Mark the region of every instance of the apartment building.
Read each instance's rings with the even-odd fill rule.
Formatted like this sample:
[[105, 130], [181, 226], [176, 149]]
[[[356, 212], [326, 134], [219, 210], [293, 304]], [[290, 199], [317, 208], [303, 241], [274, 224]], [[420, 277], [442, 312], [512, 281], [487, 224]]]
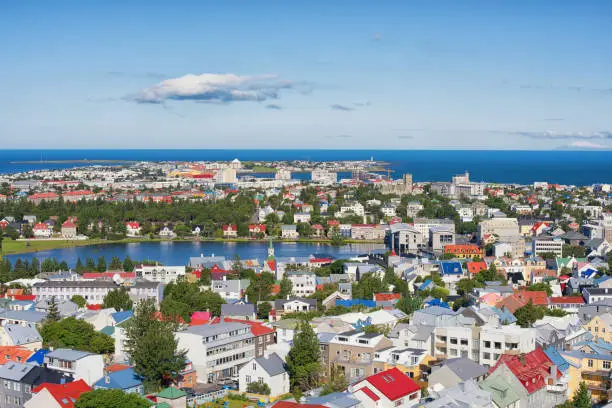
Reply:
[[248, 324], [233, 322], [223, 322], [212, 325], [191, 326], [184, 331], [174, 333], [180, 348], [187, 350], [187, 358], [191, 361], [199, 379], [204, 379], [210, 383], [229, 378], [237, 378], [240, 368], [256, 356], [254, 337]]
[[435, 227], [429, 229], [429, 245], [432, 251], [439, 253], [443, 252], [446, 246], [455, 244], [455, 233], [446, 228], [442, 227]]
[[77, 281], [50, 281], [34, 284], [32, 288], [32, 294], [39, 299], [46, 299], [54, 297], [58, 300], [64, 299], [69, 300], [75, 295], [82, 295], [89, 304], [101, 304], [108, 292], [118, 288], [123, 288], [127, 290], [130, 297], [135, 303], [141, 300], [150, 299], [154, 299], [158, 304], [163, 298], [163, 285], [159, 282], [140, 281], [130, 282], [121, 285], [112, 281], [96, 280], [81, 280]]
[[416, 254], [419, 250], [425, 246], [425, 237], [430, 235], [428, 231], [426, 236], [410, 224], [398, 223], [390, 225], [385, 238], [386, 245], [391, 251], [400, 255], [407, 254]]
[[421, 236], [427, 237], [429, 236], [429, 232], [431, 228], [443, 228], [454, 233], [455, 231], [455, 225], [453, 220], [447, 219], [434, 219], [420, 218], [416, 218], [413, 224], [415, 229], [423, 235]]
[[373, 364], [375, 353], [380, 350], [393, 346], [393, 342], [381, 334], [375, 333], [365, 333], [361, 331], [353, 330], [337, 334], [329, 343], [328, 354], [328, 362], [337, 364], [344, 372], [349, 381], [368, 376], [373, 374]]
[[289, 271], [284, 274], [292, 283], [292, 291], [293, 295], [302, 297], [306, 297], [311, 295], [315, 293], [316, 289], [316, 276], [314, 272], [308, 271]]
[[558, 237], [550, 236], [539, 236], [533, 238], [532, 243], [532, 256], [540, 256], [546, 253], [553, 253], [557, 257], [562, 257], [563, 253], [563, 247], [564, 243], [562, 239]]
[[492, 327], [484, 326], [480, 327], [437, 327], [434, 331], [434, 357], [449, 358], [467, 358], [484, 366], [493, 366], [504, 353], [515, 354], [527, 352], [534, 350], [536, 346], [536, 330], [529, 328], [525, 329], [515, 326]]
[[104, 360], [102, 355], [77, 350], [67, 349], [55, 349], [44, 356], [44, 365], [50, 369], [63, 373], [74, 380], [83, 379], [90, 387], [104, 375]]
[[134, 269], [137, 279], [143, 279], [147, 281], [158, 282], [166, 284], [177, 281], [176, 280], [180, 277], [185, 275], [186, 270], [186, 266], [173, 266], [151, 265], [139, 265]]
[[599, 403], [612, 400], [612, 387], [610, 379], [610, 375], [612, 368], [612, 355], [608, 354], [592, 353], [587, 353], [579, 351], [562, 352], [562, 356], [574, 366], [578, 369], [572, 372], [569, 384], [569, 395], [573, 395], [578, 388], [581, 381], [585, 382], [590, 392], [593, 403]]
[[481, 221], [478, 225], [478, 240], [483, 241], [486, 235], [496, 235], [501, 238], [504, 237], [509, 237], [519, 235], [519, 226], [516, 218], [493, 218], [491, 219]]

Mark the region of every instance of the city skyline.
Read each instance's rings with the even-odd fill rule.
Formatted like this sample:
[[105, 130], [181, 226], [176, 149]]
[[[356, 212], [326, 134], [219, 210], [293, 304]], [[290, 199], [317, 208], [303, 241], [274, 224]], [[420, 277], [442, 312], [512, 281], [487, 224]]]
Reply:
[[610, 71], [612, 39], [608, 32], [612, 17], [612, 5], [602, 0], [579, 3], [542, 1], [496, 4], [480, 1], [431, 3], [390, 1], [345, 3], [341, 2], [297, 3], [230, 1], [215, 3], [185, 1], [178, 3], [124, 2], [43, 2], [15, 3], [5, 7], [0, 22], [0, 36], [10, 39], [3, 49], [9, 60], [0, 66], [0, 131], [6, 148], [113, 148], [416, 149], [612, 149], [612, 75]]

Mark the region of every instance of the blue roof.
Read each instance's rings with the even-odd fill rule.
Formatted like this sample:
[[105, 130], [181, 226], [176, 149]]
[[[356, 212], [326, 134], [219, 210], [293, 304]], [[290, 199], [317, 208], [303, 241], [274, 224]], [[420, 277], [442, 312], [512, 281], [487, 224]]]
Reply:
[[27, 362], [30, 363], [35, 363], [41, 366], [44, 362], [44, 356], [49, 353], [49, 350], [45, 349], [40, 349], [37, 351], [28, 358]]
[[100, 332], [105, 334], [109, 336], [113, 336], [115, 331], [115, 327], [113, 326], [106, 326], [100, 330]]
[[596, 353], [603, 354], [612, 354], [612, 343], [604, 341], [603, 339], [597, 339], [590, 341], [583, 341], [576, 344], [575, 346], [587, 346], [593, 349]]
[[448, 303], [436, 298], [434, 298], [424, 303], [428, 307], [437, 306], [450, 309], [450, 307]]
[[427, 279], [416, 289], [420, 290], [424, 290], [429, 287], [429, 286], [433, 284], [433, 281]]
[[375, 308], [376, 306], [376, 302], [372, 300], [356, 299], [350, 299], [346, 300], [338, 299], [336, 301], [336, 305], [339, 306], [343, 306], [349, 308], [353, 306], [361, 305], [370, 308]]
[[142, 385], [142, 381], [138, 375], [134, 372], [133, 368], [127, 368], [127, 369], [110, 373], [103, 377], [94, 384], [95, 389], [99, 388], [108, 389], [120, 389], [122, 390], [134, 388], [138, 386]]
[[127, 320], [133, 316], [133, 312], [130, 310], [126, 311], [122, 311], [111, 314], [111, 316], [115, 324], [119, 324], [124, 321]]
[[542, 350], [549, 358], [558, 368], [562, 373], [568, 370], [570, 365], [561, 355], [558, 350], [551, 346], [550, 346]]
[[462, 267], [460, 262], [448, 261], [442, 261], [444, 262], [440, 262], [441, 270], [442, 268], [442, 274], [447, 275], [459, 275], [463, 274], [463, 272]]
[[515, 323], [517, 320], [515, 316], [506, 308], [504, 307], [501, 309], [494, 307], [493, 306], [493, 310], [498, 316], [501, 323], [506, 322], [509, 324]]
[[604, 275], [594, 280], [593, 282], [595, 286], [598, 286], [612, 278], [610, 276], [606, 275]]

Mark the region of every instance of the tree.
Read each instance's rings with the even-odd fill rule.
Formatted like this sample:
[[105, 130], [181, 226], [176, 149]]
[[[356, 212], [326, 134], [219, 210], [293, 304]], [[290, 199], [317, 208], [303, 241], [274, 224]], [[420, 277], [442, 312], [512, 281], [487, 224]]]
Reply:
[[250, 280], [251, 282], [246, 292], [248, 299], [251, 303], [256, 303], [259, 301], [268, 300], [270, 297], [271, 290], [274, 283], [274, 275], [268, 272], [263, 272], [260, 274], [255, 276]]
[[396, 304], [396, 308], [397, 308], [405, 313], [409, 316], [417, 310], [420, 310], [423, 306], [423, 299], [418, 295], [411, 296], [403, 295]]
[[73, 295], [71, 299], [71, 301], [75, 303], [80, 308], [81, 308], [85, 307], [87, 302], [86, 301], [84, 297], [80, 295]]
[[150, 407], [150, 402], [136, 393], [126, 393], [121, 390], [115, 389], [99, 389], [81, 394], [79, 398], [74, 405], [75, 408], [115, 408], [119, 407], [126, 408], [146, 408]]
[[153, 300], [149, 299], [140, 302], [136, 307], [133, 318], [129, 319], [124, 326], [126, 339], [125, 348], [133, 361], [135, 373], [143, 377], [146, 390], [157, 390], [166, 385], [185, 367], [186, 357], [186, 350], [179, 350], [173, 331], [177, 326], [173, 323], [156, 318], [156, 308]]
[[299, 331], [294, 335], [293, 346], [287, 356], [286, 360], [291, 381], [292, 388], [296, 388], [302, 391], [308, 390], [317, 386], [319, 380], [320, 364], [320, 352], [318, 339], [308, 321], [302, 320], [299, 326]]
[[520, 308], [515, 311], [514, 315], [517, 319], [517, 324], [524, 328], [527, 328], [532, 326], [534, 322], [544, 317], [545, 313], [544, 308], [538, 306], [534, 306], [531, 300], [526, 305]]
[[353, 299], [364, 299], [369, 300], [373, 299], [373, 293], [381, 293], [388, 292], [388, 285], [374, 273], [369, 273], [362, 276], [361, 277], [358, 282], [353, 284], [352, 291]]
[[265, 320], [269, 319], [269, 314], [272, 308], [271, 304], [268, 302], [264, 302], [257, 305], [257, 315], [258, 319]]
[[76, 266], [75, 269], [76, 273], [81, 274], [82, 274], [84, 270], [84, 266], [80, 257], [77, 260]]
[[130, 257], [128, 256], [127, 255], [123, 262], [123, 271], [130, 272], [132, 272], [134, 268], [134, 264]]
[[552, 288], [547, 284], [543, 282], [539, 282], [531, 285], [527, 287], [527, 291], [544, 291], [547, 293], [547, 297], [552, 295]]
[[435, 287], [430, 290], [430, 295], [435, 298], [438, 298], [444, 301], [448, 296], [450, 293], [447, 289], [440, 287]]
[[335, 392], [339, 392], [344, 390], [348, 387], [348, 382], [345, 375], [343, 370], [335, 364], [331, 364], [326, 384], [324, 385], [320, 395], [323, 396]]
[[247, 385], [247, 392], [255, 394], [266, 395], [270, 395], [271, 391], [269, 385], [265, 383], [261, 382], [252, 382]]
[[95, 331], [93, 325], [84, 321], [71, 316], [59, 321], [53, 321], [44, 323], [40, 330], [44, 346], [47, 347], [52, 346], [56, 348], [71, 348], [99, 354], [109, 354], [114, 352], [114, 339], [103, 333]]
[[114, 308], [118, 311], [131, 310], [133, 306], [133, 302], [129, 296], [128, 291], [124, 288], [118, 288], [110, 291], [107, 294], [104, 298], [103, 305], [104, 308]]
[[109, 269], [113, 271], [118, 271], [123, 269], [123, 266], [121, 261], [119, 257], [115, 256], [114, 255], [111, 259], [109, 266]]
[[588, 388], [585, 382], [583, 381], [579, 383], [579, 387], [574, 394], [573, 399], [572, 397], [571, 403], [573, 408], [589, 408], [593, 406]]
[[105, 272], [107, 269], [106, 258], [105, 260], [104, 256], [99, 256], [98, 259], [96, 267], [96, 270], [99, 272]]
[[96, 265], [94, 260], [93, 259], [93, 258], [88, 257], [86, 260], [85, 266], [85, 270], [88, 271], [96, 271]]
[[46, 320], [49, 322], [56, 322], [60, 320], [60, 317], [58, 307], [56, 301], [55, 296], [52, 296], [49, 302], [49, 305]]
[[284, 276], [281, 280], [280, 283], [280, 289], [278, 295], [277, 293], [277, 298], [280, 299], [286, 299], [292, 292], [292, 282], [288, 278]]

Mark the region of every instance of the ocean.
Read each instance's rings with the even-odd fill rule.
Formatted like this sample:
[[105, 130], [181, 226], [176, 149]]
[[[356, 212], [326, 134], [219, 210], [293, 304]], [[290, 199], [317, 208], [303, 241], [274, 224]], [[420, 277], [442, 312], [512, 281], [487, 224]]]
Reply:
[[[349, 160], [375, 160], [387, 162], [393, 171], [392, 177], [397, 178], [406, 173], [412, 173], [414, 181], [450, 181], [452, 176], [466, 171], [470, 172], [472, 181], [530, 184], [536, 181], [574, 185], [588, 185], [600, 183], [612, 183], [612, 151], [516, 151], [456, 150], [264, 150], [187, 150], [142, 150], [0, 150], [0, 173], [8, 173], [42, 169], [60, 169], [86, 165], [81, 163], [45, 163], [45, 161], [94, 160], [167, 161], [227, 161], [237, 158], [243, 161], [303, 160], [320, 161]], [[24, 161], [35, 161], [35, 163], [11, 163]]]

